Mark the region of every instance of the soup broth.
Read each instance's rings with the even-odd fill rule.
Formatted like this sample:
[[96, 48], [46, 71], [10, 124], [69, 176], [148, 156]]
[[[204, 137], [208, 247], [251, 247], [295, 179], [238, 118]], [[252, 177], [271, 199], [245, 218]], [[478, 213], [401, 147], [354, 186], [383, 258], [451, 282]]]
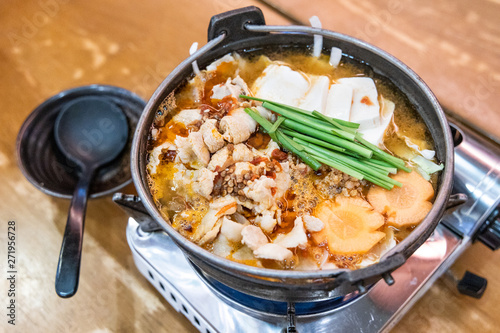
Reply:
[[[267, 50], [248, 53], [232, 53], [214, 62], [199, 74], [189, 79], [163, 102], [151, 131], [148, 169], [151, 193], [159, 210], [180, 234], [214, 254], [249, 265], [268, 268], [306, 270], [341, 268], [355, 269], [376, 263], [380, 257], [408, 235], [421, 221], [431, 208], [438, 173], [426, 172], [418, 162], [424, 154], [428, 162], [438, 166], [432, 155], [434, 144], [426, 126], [404, 94], [388, 80], [375, 74], [369, 66], [344, 57], [337, 67], [331, 65], [326, 55], [315, 58], [306, 52], [295, 50], [272, 52]], [[377, 163], [389, 170], [388, 177], [401, 185], [388, 190], [374, 184], [368, 179], [359, 179], [324, 163], [316, 171], [307, 165], [301, 158], [273, 140], [267, 131], [249, 116], [247, 107], [274, 124], [280, 115], [263, 107], [261, 102], [247, 99], [239, 95], [256, 96], [307, 110], [313, 103], [323, 110], [316, 110], [331, 117], [341, 113], [343, 104], [352, 119], [354, 112], [374, 111], [368, 116], [376, 120], [376, 125], [361, 125], [359, 129], [364, 138], [380, 136], [371, 143], [403, 160], [406, 171], [390, 168], [378, 160], [371, 163], [355, 154], [347, 156], [359, 158], [360, 163], [378, 172]], [[283, 136], [292, 131], [287, 125], [280, 125]], [[350, 101], [346, 108], [342, 100]]]

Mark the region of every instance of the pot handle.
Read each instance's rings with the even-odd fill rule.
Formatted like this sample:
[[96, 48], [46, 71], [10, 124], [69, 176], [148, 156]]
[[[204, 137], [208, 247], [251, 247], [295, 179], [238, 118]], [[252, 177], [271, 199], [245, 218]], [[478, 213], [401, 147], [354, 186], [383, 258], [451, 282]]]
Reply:
[[446, 204], [446, 208], [444, 209], [448, 210], [452, 209], [465, 203], [468, 201], [468, 197], [466, 194], [462, 193], [456, 193], [451, 195], [450, 196], [448, 201]]
[[252, 37], [265, 35], [268, 33], [258, 32], [251, 32], [245, 28], [245, 24], [256, 25], [265, 25], [265, 21], [263, 13], [258, 7], [252, 6], [241, 8], [229, 11], [213, 16], [210, 21], [208, 29], [208, 41], [209, 41], [225, 33], [225, 36], [223, 44], [228, 44], [232, 42]]
[[142, 231], [147, 232], [151, 232], [163, 230], [161, 226], [150, 216], [142, 203], [140, 197], [131, 194], [115, 193], [111, 199], [131, 217], [138, 222]]

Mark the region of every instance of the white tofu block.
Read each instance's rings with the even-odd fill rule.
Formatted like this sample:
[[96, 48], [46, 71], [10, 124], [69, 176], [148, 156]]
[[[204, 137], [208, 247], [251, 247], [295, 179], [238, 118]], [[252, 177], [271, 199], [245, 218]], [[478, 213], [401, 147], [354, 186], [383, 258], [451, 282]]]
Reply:
[[363, 77], [354, 77], [352, 78], [343, 78], [338, 80], [339, 83], [351, 86], [353, 89], [353, 93], [351, 111], [349, 120], [360, 124], [360, 129], [374, 128], [380, 125], [380, 118], [379, 114], [380, 108], [378, 101], [378, 93], [374, 82], [371, 78]]
[[309, 81], [304, 75], [296, 71], [294, 71], [287, 66], [275, 64], [268, 65], [259, 78], [255, 82], [252, 88], [254, 96], [276, 102], [294, 106], [298, 106], [299, 103], [309, 89]]
[[330, 87], [327, 99], [327, 101], [324, 113], [327, 116], [349, 121], [352, 102], [353, 92], [353, 88], [349, 85], [342, 84], [332, 84]]
[[359, 132], [363, 134], [363, 138], [373, 144], [379, 146], [383, 139], [384, 134], [391, 121], [395, 108], [395, 103], [384, 98], [382, 100], [382, 110], [380, 118], [380, 125], [372, 128], [359, 130]]
[[330, 82], [330, 79], [326, 76], [315, 76], [311, 78], [311, 85], [309, 90], [306, 94], [304, 98], [300, 101], [299, 106], [301, 108], [310, 111], [317, 111], [323, 113], [326, 106]]

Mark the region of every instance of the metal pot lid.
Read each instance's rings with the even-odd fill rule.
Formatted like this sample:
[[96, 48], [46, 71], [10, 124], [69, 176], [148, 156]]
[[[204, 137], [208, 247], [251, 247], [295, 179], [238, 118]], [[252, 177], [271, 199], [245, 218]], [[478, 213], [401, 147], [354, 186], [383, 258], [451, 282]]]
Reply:
[[[90, 189], [90, 197], [93, 198], [112, 193], [125, 186], [131, 182], [130, 161], [130, 150], [134, 132], [140, 116], [146, 104], [144, 100], [135, 94], [125, 89], [113, 86], [93, 85], [79, 87], [63, 91], [51, 97], [35, 108], [31, 114], [25, 120], [18, 134], [16, 145], [16, 150], [19, 167], [26, 178], [37, 188], [47, 194], [57, 197], [71, 199], [78, 177], [79, 167], [64, 156], [57, 146], [53, 133], [55, 121], [59, 113], [67, 104], [79, 99], [96, 98], [109, 102], [119, 107], [126, 115], [130, 133], [126, 147], [119, 157], [99, 170]], [[88, 141], [95, 139], [92, 133], [88, 133]]]

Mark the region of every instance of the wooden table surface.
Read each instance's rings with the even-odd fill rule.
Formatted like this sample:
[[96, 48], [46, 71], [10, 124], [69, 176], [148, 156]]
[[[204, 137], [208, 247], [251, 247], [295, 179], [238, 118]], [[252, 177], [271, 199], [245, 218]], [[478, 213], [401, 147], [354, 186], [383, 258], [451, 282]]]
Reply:
[[[309, 16], [318, 15], [326, 28], [359, 37], [392, 53], [413, 68], [431, 87], [444, 106], [494, 137], [500, 137], [500, 114], [495, 103], [500, 87], [500, 3], [496, 0], [469, 2], [465, 0], [423, 1], [402, 0], [388, 1], [328, 1], [280, 0], [266, 1], [270, 6], [254, 1], [230, 0], [194, 1], [169, 1], [65, 0], [16, 1], [3, 0], [0, 6], [0, 120], [2, 127], [0, 138], [0, 282], [1, 332], [195, 332], [194, 327], [171, 307], [135, 268], [125, 237], [127, 217], [108, 197], [90, 201], [88, 206], [79, 292], [71, 299], [61, 299], [54, 293], [54, 279], [69, 201], [48, 196], [35, 189], [23, 176], [17, 166], [15, 151], [16, 135], [23, 121], [34, 108], [50, 96], [68, 88], [94, 83], [117, 85], [135, 92], [147, 100], [164, 77], [185, 57], [192, 42], [205, 43], [208, 23], [211, 15], [231, 9], [257, 3], [263, 10], [268, 24], [306, 23]], [[489, 279], [488, 290], [481, 300], [458, 295], [442, 280], [438, 281], [393, 331], [398, 332], [479, 332], [494, 331], [500, 324], [497, 302], [500, 297], [500, 252], [493, 253], [480, 244], [471, 247], [453, 267], [459, 274], [468, 269]], [[10, 219], [17, 222], [17, 247], [16, 326], [8, 325], [6, 316], [7, 296], [7, 223]], [[134, 193], [134, 186], [128, 186], [122, 192]]]

